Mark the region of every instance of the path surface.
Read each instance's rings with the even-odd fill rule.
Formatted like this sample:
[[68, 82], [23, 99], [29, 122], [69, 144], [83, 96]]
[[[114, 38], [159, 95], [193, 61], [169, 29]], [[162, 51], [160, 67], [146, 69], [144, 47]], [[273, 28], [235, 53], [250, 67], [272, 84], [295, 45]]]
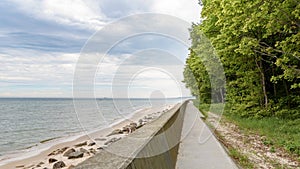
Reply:
[[185, 116], [183, 124], [182, 139], [179, 149], [176, 166], [177, 169], [198, 169], [202, 168], [209, 169], [220, 169], [218, 168], [227, 169], [233, 169], [238, 168], [215, 137], [210, 130], [206, 125], [201, 118], [202, 114], [198, 110], [191, 102], [187, 104]]

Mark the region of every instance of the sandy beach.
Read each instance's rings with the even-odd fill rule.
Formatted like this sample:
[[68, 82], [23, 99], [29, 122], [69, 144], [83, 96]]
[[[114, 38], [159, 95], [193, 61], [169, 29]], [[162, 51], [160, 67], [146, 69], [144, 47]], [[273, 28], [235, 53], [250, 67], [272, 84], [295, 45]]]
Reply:
[[136, 112], [130, 117], [124, 119], [118, 123], [106, 128], [96, 131], [89, 133], [84, 134], [74, 137], [68, 137], [61, 139], [49, 141], [52, 143], [50, 147], [45, 147], [41, 146], [32, 151], [28, 152], [12, 158], [8, 158], [0, 160], [0, 169], [12, 169], [17, 168], [24, 169], [39, 168], [43, 169], [48, 168], [50, 169], [55, 168], [71, 168], [77, 165], [87, 159], [93, 156], [93, 155], [109, 146], [110, 144], [119, 140], [142, 127], [148, 123], [156, 119], [165, 112], [169, 110], [176, 105], [168, 105], [158, 108], [146, 108]]

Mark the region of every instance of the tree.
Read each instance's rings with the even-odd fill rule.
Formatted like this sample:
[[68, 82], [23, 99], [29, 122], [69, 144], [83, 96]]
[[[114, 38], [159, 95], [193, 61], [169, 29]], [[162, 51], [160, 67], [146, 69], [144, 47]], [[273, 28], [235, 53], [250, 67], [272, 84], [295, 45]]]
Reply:
[[[204, 69], [209, 63], [204, 61], [213, 61], [216, 59], [207, 59], [213, 56], [210, 52], [205, 52], [205, 46], [209, 43], [198, 41], [201, 34], [209, 39], [217, 54], [223, 64], [226, 75], [227, 85], [226, 83], [227, 92], [226, 99], [229, 104], [230, 110], [229, 112], [243, 116], [270, 116], [291, 117], [295, 118], [300, 116], [300, 42], [300, 6], [298, 0], [259, 0], [249, 1], [245, 0], [241, 1], [235, 0], [202, 0], [203, 5], [202, 16], [204, 20], [201, 24], [193, 26], [191, 33], [192, 44], [191, 51], [201, 58], [202, 64], [198, 61], [194, 62], [190, 55], [187, 62], [187, 66], [193, 66], [192, 73]], [[195, 78], [200, 87], [208, 82]], [[207, 70], [209, 78], [214, 74]], [[217, 87], [211, 86], [212, 94]], [[204, 74], [197, 72], [200, 75]]]

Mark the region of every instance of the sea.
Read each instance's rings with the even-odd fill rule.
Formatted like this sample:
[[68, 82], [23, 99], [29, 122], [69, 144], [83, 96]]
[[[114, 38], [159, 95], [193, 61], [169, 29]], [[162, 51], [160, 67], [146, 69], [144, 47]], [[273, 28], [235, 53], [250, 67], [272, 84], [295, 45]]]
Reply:
[[76, 99], [76, 100], [69, 98], [0, 98], [0, 157], [9, 154], [14, 153], [34, 147], [52, 140], [58, 139], [63, 137], [74, 136], [84, 132], [89, 132], [101, 129], [116, 123], [129, 117], [135, 112], [147, 108], [162, 106], [179, 103], [183, 101], [183, 98], [159, 99], [112, 99], [108, 98], [94, 99]]

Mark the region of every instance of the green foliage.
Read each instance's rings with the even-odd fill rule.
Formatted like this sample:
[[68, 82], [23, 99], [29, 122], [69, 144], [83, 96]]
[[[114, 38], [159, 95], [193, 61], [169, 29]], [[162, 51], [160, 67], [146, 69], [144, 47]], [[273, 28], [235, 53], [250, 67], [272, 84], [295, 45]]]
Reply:
[[[203, 22], [198, 25], [193, 25], [191, 32], [192, 45], [190, 49], [190, 54], [187, 60], [184, 74], [186, 86], [190, 88], [193, 95], [197, 96], [201, 103], [220, 102], [224, 101], [224, 86], [225, 80], [221, 78], [223, 70], [217, 67], [218, 62], [217, 55], [223, 65], [226, 77], [226, 97], [228, 112], [229, 113], [244, 117], [253, 117], [260, 118], [273, 116], [293, 119], [300, 118], [300, 10], [300, 3], [295, 0], [275, 0], [271, 1], [259, 0], [250, 1], [222, 0], [202, 0], [203, 8], [202, 13]], [[216, 73], [218, 78], [214, 78]]]
[[198, 29], [199, 25], [193, 25], [193, 28], [191, 29], [192, 45], [190, 49], [190, 54], [186, 61], [186, 66], [184, 72], [184, 81], [187, 87], [191, 89], [191, 93], [199, 99], [201, 103], [224, 102], [225, 82], [225, 77], [223, 69], [221, 62], [214, 52], [214, 48], [207, 37], [203, 35], [199, 28]]
[[209, 103], [211, 98], [210, 92], [211, 90], [209, 78], [204, 66], [201, 61], [199, 57], [191, 50], [190, 55], [186, 62], [188, 64], [187, 65], [184, 70], [184, 77], [185, 77], [184, 81], [186, 85], [186, 86], [190, 88], [192, 94], [198, 98], [202, 103]]

